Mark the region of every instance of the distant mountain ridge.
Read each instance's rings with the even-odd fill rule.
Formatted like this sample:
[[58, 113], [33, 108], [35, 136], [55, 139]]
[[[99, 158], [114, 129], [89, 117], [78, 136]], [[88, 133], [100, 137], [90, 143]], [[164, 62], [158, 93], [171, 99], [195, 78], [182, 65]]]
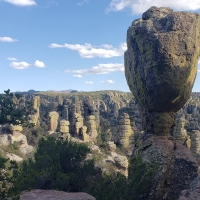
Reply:
[[42, 92], [44, 93], [47, 92], [48, 94], [48, 92], [63, 93], [75, 93], [79, 91], [71, 89], [67, 90], [63, 90], [59, 91], [55, 90], [39, 91], [36, 91], [32, 89], [31, 90], [25, 91], [17, 91], [13, 93], [24, 94], [34, 94]]

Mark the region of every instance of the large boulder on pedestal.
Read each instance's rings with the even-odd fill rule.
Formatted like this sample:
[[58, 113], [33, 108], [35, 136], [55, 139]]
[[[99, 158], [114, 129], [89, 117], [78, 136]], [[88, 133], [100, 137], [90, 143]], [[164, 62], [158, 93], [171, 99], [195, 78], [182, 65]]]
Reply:
[[182, 12], [174, 12], [171, 8], [160, 7], [162, 8], [152, 7], [143, 14], [142, 18], [134, 21], [127, 31], [127, 42], [128, 48], [125, 54], [125, 74], [129, 87], [139, 104], [142, 115], [142, 124], [145, 132], [136, 145], [134, 154], [142, 156], [143, 160], [149, 161], [154, 160], [159, 163], [160, 169], [156, 175], [153, 185], [149, 194], [148, 199], [157, 200], [164, 199], [173, 200], [178, 199], [181, 190], [187, 188], [196, 175], [198, 166], [196, 161], [188, 149], [178, 142], [171, 136], [174, 123], [174, 115], [186, 102], [190, 96], [197, 72], [197, 65], [200, 52], [200, 15], [196, 13]]
[[174, 113], [180, 109], [186, 102], [190, 96], [196, 75], [197, 71], [197, 66], [200, 50], [199, 40], [200, 32], [200, 17], [197, 13], [181, 12], [173, 12], [173, 9], [162, 7], [160, 8], [152, 7], [144, 13], [141, 19], [134, 20], [127, 33], [127, 41], [128, 49], [125, 53], [125, 73], [128, 84], [131, 91], [138, 101], [143, 113], [143, 123], [145, 130], [154, 134], [165, 135], [169, 132], [174, 121], [173, 117]]

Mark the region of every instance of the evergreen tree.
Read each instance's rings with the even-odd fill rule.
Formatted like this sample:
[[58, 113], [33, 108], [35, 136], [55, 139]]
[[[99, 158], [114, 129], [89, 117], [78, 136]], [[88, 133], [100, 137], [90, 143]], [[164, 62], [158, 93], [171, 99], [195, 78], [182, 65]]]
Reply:
[[94, 165], [93, 160], [85, 161], [86, 156], [90, 149], [84, 144], [79, 144], [71, 142], [67, 140], [63, 141], [59, 140], [56, 140], [52, 137], [48, 137], [47, 140], [43, 139], [43, 138], [39, 141], [38, 148], [34, 156], [34, 160], [30, 159], [28, 161], [24, 161], [20, 169], [18, 178], [15, 181], [13, 189], [16, 190], [17, 187], [19, 191], [34, 189], [53, 189], [65, 191], [75, 191], [73, 192], [81, 191], [88, 186], [88, 180], [94, 173]]
[[9, 89], [4, 91], [6, 93], [4, 94], [0, 94], [0, 124], [14, 124], [12, 125], [22, 124], [27, 126], [31, 124], [28, 123], [29, 119], [28, 119], [30, 114], [34, 114], [35, 112], [35, 111], [32, 107], [32, 102], [28, 101], [24, 101], [24, 99], [18, 94], [11, 93]]

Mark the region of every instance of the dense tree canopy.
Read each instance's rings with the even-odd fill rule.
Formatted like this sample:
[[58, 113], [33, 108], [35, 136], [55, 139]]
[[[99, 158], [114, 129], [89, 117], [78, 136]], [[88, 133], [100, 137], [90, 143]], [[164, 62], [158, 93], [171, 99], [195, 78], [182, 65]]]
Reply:
[[0, 94], [0, 124], [12, 124], [14, 125], [19, 124], [28, 125], [29, 120], [29, 116], [30, 114], [34, 114], [35, 111], [32, 106], [32, 102], [30, 101], [28, 101], [20, 95], [18, 94], [11, 93], [9, 89], [5, 91], [4, 90], [5, 94]]

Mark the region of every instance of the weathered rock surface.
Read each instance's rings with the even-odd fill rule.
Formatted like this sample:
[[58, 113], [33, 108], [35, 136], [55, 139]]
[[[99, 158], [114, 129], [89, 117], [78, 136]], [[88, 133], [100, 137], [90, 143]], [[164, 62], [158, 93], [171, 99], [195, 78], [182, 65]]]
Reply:
[[37, 189], [39, 190], [31, 190], [29, 193], [28, 191], [22, 192], [21, 197], [20, 195], [20, 200], [54, 200], [94, 200], [96, 199], [92, 196], [86, 193], [81, 193], [83, 192], [77, 193], [69, 193], [61, 191], [51, 190], [41, 190]]
[[127, 41], [128, 49], [125, 53], [125, 74], [129, 87], [136, 99], [139, 103], [142, 115], [142, 123], [145, 133], [137, 143], [134, 154], [142, 156], [143, 160], [149, 161], [154, 160], [159, 163], [160, 169], [156, 175], [154, 183], [149, 194], [148, 199], [155, 200], [165, 199], [172, 200], [178, 199], [181, 190], [186, 189], [192, 180], [196, 177], [198, 165], [191, 153], [187, 148], [170, 136], [174, 122], [174, 113], [180, 109], [186, 102], [190, 96], [192, 87], [197, 73], [197, 65], [200, 52], [199, 50], [200, 24], [200, 17], [197, 13], [179, 12], [174, 12], [171, 8], [160, 7], [162, 8], [152, 7], [142, 15], [142, 19], [135, 20], [132, 24], [127, 33]]
[[190, 188], [186, 190], [183, 190], [181, 193], [181, 195], [179, 199], [177, 200], [200, 200], [200, 176], [199, 176], [195, 178], [190, 185]]
[[12, 161], [20, 162], [23, 161], [23, 158], [20, 157], [16, 155], [11, 153], [7, 153], [6, 156], [8, 158]]
[[9, 145], [10, 144], [9, 135], [7, 134], [0, 134], [0, 145]]
[[172, 136], [165, 137], [161, 136], [157, 136], [148, 134], [144, 134], [141, 139], [142, 144], [137, 146], [135, 150], [135, 155], [141, 155], [143, 159], [148, 162], [154, 160], [157, 162], [160, 168], [159, 172], [157, 174], [156, 180], [149, 195], [148, 199], [155, 200], [166, 199], [173, 200], [178, 199], [181, 191], [189, 187], [190, 182], [197, 176], [198, 165], [195, 159], [187, 148], [180, 143], [175, 141]]
[[169, 133], [174, 121], [173, 114], [177, 111], [184, 105], [190, 96], [194, 81], [196, 76], [199, 51], [200, 16], [196, 13], [182, 12], [174, 12], [171, 8], [160, 7], [162, 8], [152, 7], [144, 13], [141, 19], [135, 20], [129, 28], [127, 34], [127, 41], [128, 49], [125, 53], [125, 74], [129, 87], [133, 94], [139, 102], [143, 113], [143, 126], [146, 132], [159, 135], [166, 135]]

